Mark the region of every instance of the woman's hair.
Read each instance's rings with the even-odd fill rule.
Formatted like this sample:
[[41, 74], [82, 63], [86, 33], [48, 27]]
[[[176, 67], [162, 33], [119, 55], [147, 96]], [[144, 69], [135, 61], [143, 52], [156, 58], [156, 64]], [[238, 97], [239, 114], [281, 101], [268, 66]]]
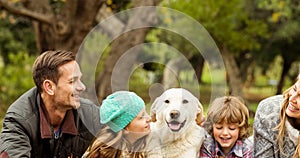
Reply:
[[248, 117], [249, 119], [249, 113], [247, 108], [245, 104], [240, 100], [236, 97], [232, 96], [226, 96], [218, 98], [217, 98], [213, 101], [208, 110], [207, 115], [207, 121], [206, 121], [204, 126], [208, 132], [208, 133], [212, 135], [213, 131], [213, 125], [217, 123], [238, 123], [239, 129], [240, 127], [239, 135], [238, 139], [243, 140], [248, 137], [250, 133], [248, 127], [249, 129]]
[[[283, 95], [284, 99], [281, 106], [280, 115], [280, 121], [279, 125], [275, 127], [279, 132], [277, 137], [277, 141], [279, 146], [279, 150], [284, 154], [285, 154], [283, 148], [285, 132], [286, 132], [286, 127], [285, 123], [288, 118], [288, 116], [286, 114], [286, 110], [288, 106], [290, 95], [289, 93], [291, 89], [292, 89], [294, 85], [293, 85], [285, 91], [284, 90]], [[293, 158], [300, 158], [300, 138], [298, 135], [298, 144], [295, 152], [293, 156]], [[300, 74], [297, 79], [298, 80], [300, 80]]]
[[114, 132], [107, 126], [97, 134], [96, 138], [93, 142], [90, 146], [89, 145], [87, 158], [102, 157], [122, 157], [122, 150], [127, 150], [130, 154], [132, 158], [144, 158], [145, 156], [144, 149], [146, 145], [146, 139], [147, 135], [137, 140], [134, 144], [130, 144], [125, 137], [124, 133], [124, 129], [118, 132]]
[[72, 52], [69, 51], [65, 51], [59, 50], [57, 51], [47, 51], [43, 53], [38, 57], [37, 58], [34, 63], [32, 73], [34, 82], [39, 92], [43, 92], [42, 85], [43, 83], [47, 78], [55, 83], [57, 83], [60, 76], [61, 75], [58, 70], [59, 67], [67, 63], [75, 60], [76, 56], [76, 54]]

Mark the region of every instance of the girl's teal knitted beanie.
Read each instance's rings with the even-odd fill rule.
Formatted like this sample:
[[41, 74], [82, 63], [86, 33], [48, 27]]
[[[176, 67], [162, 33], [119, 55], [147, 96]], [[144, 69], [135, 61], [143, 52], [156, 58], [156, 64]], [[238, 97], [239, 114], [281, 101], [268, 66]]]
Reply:
[[108, 96], [105, 100], [104, 99], [100, 108], [100, 121], [102, 124], [106, 124], [115, 132], [117, 132], [125, 128], [139, 113], [145, 106], [145, 104], [143, 100], [137, 95], [133, 92], [125, 91], [117, 91]]

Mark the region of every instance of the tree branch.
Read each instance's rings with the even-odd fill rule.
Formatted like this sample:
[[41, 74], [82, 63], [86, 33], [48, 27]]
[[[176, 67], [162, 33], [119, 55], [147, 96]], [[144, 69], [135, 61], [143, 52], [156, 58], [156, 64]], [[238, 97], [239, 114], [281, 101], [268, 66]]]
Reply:
[[[113, 12], [109, 12], [107, 11], [107, 7], [106, 5], [102, 5], [102, 6], [99, 10], [98, 16], [96, 18], [97, 22], [99, 22], [99, 26], [101, 27], [102, 31], [110, 37], [112, 38], [117, 36], [118, 35], [124, 30], [125, 26], [125, 25], [119, 18], [115, 16], [111, 16], [113, 15]], [[101, 23], [101, 21], [109, 17], [111, 20], [109, 21], [111, 21], [110, 25], [108, 25], [105, 23]]]
[[51, 24], [52, 22], [52, 16], [47, 16], [43, 14], [31, 11], [23, 7], [17, 7], [13, 5], [8, 3], [8, 2], [4, 0], [0, 0], [0, 7], [4, 8], [4, 9], [13, 14], [18, 15], [25, 17], [27, 17], [34, 20], [44, 23]]

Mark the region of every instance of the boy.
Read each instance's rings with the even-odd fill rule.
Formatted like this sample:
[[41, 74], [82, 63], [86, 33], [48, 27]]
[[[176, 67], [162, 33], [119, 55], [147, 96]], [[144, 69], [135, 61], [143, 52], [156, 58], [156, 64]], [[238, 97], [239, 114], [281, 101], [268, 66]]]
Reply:
[[249, 114], [247, 107], [236, 97], [230, 96], [226, 96], [224, 97], [216, 98], [211, 105], [208, 110], [207, 119], [204, 126], [208, 133], [202, 145], [200, 152], [200, 157], [208, 157], [212, 158], [216, 157], [237, 158], [252, 158], [253, 156], [252, 149], [253, 151], [253, 145], [249, 140], [245, 140], [249, 134], [249, 126], [248, 122]]

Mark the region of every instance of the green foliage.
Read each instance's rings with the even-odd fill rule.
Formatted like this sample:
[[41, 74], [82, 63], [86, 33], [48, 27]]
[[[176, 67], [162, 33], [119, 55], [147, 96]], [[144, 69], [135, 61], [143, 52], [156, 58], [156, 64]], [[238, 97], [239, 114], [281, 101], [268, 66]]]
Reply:
[[0, 55], [2, 56], [4, 64], [9, 64], [9, 59], [8, 55], [11, 53], [17, 54], [19, 52], [26, 52], [30, 54], [36, 54], [36, 46], [34, 36], [34, 32], [32, 27], [30, 21], [20, 18], [21, 17], [16, 18], [12, 16], [6, 16], [5, 11], [0, 11], [0, 42]]
[[0, 130], [2, 123], [2, 119], [6, 110], [11, 103], [16, 99], [24, 92], [33, 86], [31, 71], [31, 66], [34, 60], [34, 59], [27, 54], [36, 54], [37, 50], [34, 36], [34, 32], [30, 21], [20, 17], [15, 17], [11, 15], [8, 15], [6, 11], [0, 9], [0, 75], [1, 73], [0, 82]]
[[31, 71], [32, 65], [34, 61], [34, 58], [29, 56], [26, 52], [20, 52], [16, 54], [10, 53], [8, 57], [11, 63], [5, 66], [0, 64], [0, 72], [1, 76], [0, 87], [0, 108], [1, 106], [0, 113], [0, 117], [2, 113], [6, 111], [7, 107], [14, 101], [23, 93], [34, 85], [32, 78]]
[[[101, 31], [97, 28], [90, 32], [90, 33], [84, 40], [84, 44], [82, 44], [80, 49], [79, 52], [78, 57], [80, 57], [79, 62], [81, 67], [81, 71], [84, 73], [83, 78], [83, 82], [84, 80], [87, 85], [91, 85], [94, 84], [90, 78], [93, 76], [98, 76], [103, 70], [104, 65], [109, 53], [110, 49], [109, 43], [110, 41], [109, 37], [101, 33]], [[96, 61], [94, 60], [98, 60], [98, 65], [95, 65], [96, 67], [91, 66], [92, 61]], [[99, 60], [97, 56], [97, 55], [99, 55]]]
[[263, 49], [255, 54], [259, 65], [266, 68], [274, 59], [274, 56], [280, 55], [286, 63], [292, 63], [295, 61], [300, 59], [300, 55], [299, 53], [300, 49], [298, 45], [300, 38], [300, 29], [299, 31], [300, 23], [300, 4], [298, 1], [288, 0], [283, 1], [281, 0], [263, 0], [265, 1], [256, 0], [255, 3], [259, 9], [256, 11], [254, 15], [262, 19], [267, 19], [266, 21], [268, 25], [268, 30], [272, 33], [270, 37], [261, 41], [264, 43]]
[[151, 83], [148, 77], [148, 72], [141, 68], [137, 68], [133, 73], [130, 78], [129, 83], [129, 90], [132, 91], [136, 92], [137, 94], [143, 98], [146, 103], [149, 102], [150, 102], [149, 93], [148, 95], [149, 90], [150, 85], [151, 87]]
[[264, 15], [268, 20], [270, 27], [274, 32], [274, 37], [272, 38], [282, 38], [290, 40], [292, 40], [292, 38], [296, 38], [299, 37], [300, 32], [299, 28], [300, 24], [299, 19], [300, 21], [300, 6], [299, 2], [290, 0], [284, 0], [286, 1], [278, 0], [267, 0], [263, 1], [257, 1], [257, 5], [260, 9], [265, 11], [269, 11], [269, 14]]
[[4, 28], [1, 29], [0, 34], [0, 43], [2, 44], [0, 48], [0, 51], [3, 52], [11, 51], [12, 52], [16, 52], [21, 50], [21, 51], [25, 49], [23, 45], [21, 44], [23, 43], [18, 42], [14, 39], [14, 35], [13, 34], [9, 29], [4, 27]]
[[5, 28], [0, 29], [0, 44], [1, 42], [0, 49], [0, 53], [3, 57], [4, 62], [6, 65], [9, 61], [8, 56], [8, 52], [11, 52], [24, 51], [25, 49], [23, 44], [15, 40], [13, 34], [9, 29], [4, 27]]
[[202, 1], [196, 0], [172, 0], [170, 1], [165, 1], [164, 5], [175, 9], [183, 12], [187, 14], [195, 19], [203, 25], [213, 37], [216, 41], [219, 46], [226, 45], [232, 52], [239, 53], [240, 51], [257, 49], [261, 46], [257, 39], [259, 37], [268, 36], [266, 31], [267, 27], [264, 21], [250, 18], [250, 9], [248, 1], [233, 0], [229, 1], [225, 0], [217, 0], [219, 1], [211, 0]]

